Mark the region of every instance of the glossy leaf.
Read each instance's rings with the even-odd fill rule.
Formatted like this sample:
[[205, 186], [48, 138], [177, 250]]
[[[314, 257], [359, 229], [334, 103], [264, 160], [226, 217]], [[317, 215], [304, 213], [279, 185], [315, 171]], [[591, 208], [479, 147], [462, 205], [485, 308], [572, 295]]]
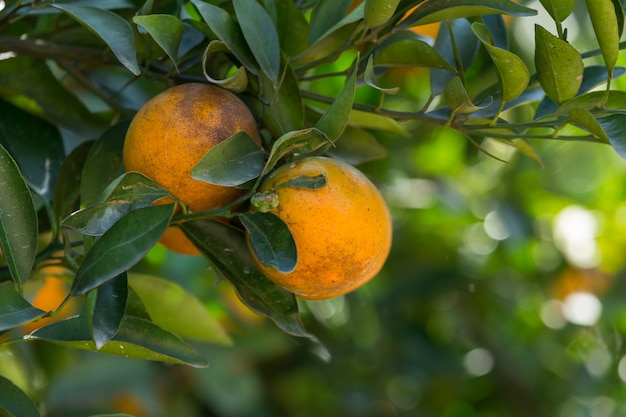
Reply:
[[135, 16], [132, 19], [134, 23], [142, 27], [164, 51], [170, 59], [178, 72], [178, 49], [182, 39], [184, 30], [184, 24], [176, 16], [163, 14], [155, 14], [151, 15]]
[[129, 23], [118, 15], [102, 8], [88, 7], [71, 4], [63, 4], [55, 3], [48, 5], [63, 11], [68, 14], [85, 26], [104, 41], [122, 64], [135, 75], [140, 75], [141, 71], [137, 60], [134, 33]]
[[83, 170], [80, 190], [81, 198], [81, 206], [87, 206], [97, 204], [104, 200], [106, 190], [110, 183], [123, 174], [124, 170], [122, 159], [122, 150], [125, 136], [130, 122], [126, 121], [117, 124], [111, 127], [101, 135], [89, 151]]
[[208, 45], [203, 54], [202, 61], [202, 66], [204, 75], [207, 80], [212, 83], [218, 85], [235, 93], [240, 93], [246, 90], [248, 83], [248, 76], [245, 67], [240, 67], [230, 76], [228, 72], [232, 67], [231, 63], [220, 65], [222, 62], [221, 58], [226, 54], [232, 52], [227, 45], [220, 41], [211, 41]]
[[128, 294], [128, 280], [125, 272], [106, 282], [93, 291], [88, 294], [88, 308], [87, 315], [91, 330], [92, 340], [94, 341], [96, 349], [100, 349], [113, 338], [118, 331], [125, 313], [126, 305]]
[[388, 22], [393, 16], [400, 0], [364, 0], [365, 5], [364, 12], [364, 23], [366, 27], [371, 28], [380, 26]]
[[308, 41], [309, 45], [313, 44], [325, 35], [337, 24], [343, 19], [347, 12], [351, 2], [351, 0], [321, 0], [316, 3], [311, 12], [310, 25], [308, 32]]
[[540, 0], [541, 4], [555, 21], [559, 22], [563, 22], [573, 11], [576, 5], [577, 0]]
[[246, 229], [248, 241], [253, 252], [258, 260], [264, 265], [278, 270], [283, 273], [287, 273], [291, 272], [295, 269], [297, 262], [297, 254], [296, 245], [292, 235], [287, 225], [277, 216], [270, 212], [266, 213], [258, 212], [247, 212], [239, 214], [239, 218]]
[[455, 72], [455, 70], [447, 61], [442, 58], [436, 50], [425, 42], [421, 40], [412, 38], [398, 40], [382, 46], [380, 50], [376, 52], [373, 62], [375, 66], [389, 66], [393, 67], [398, 66], [421, 67], [435, 68]]
[[79, 295], [97, 287], [127, 270], [141, 260], [150, 249], [154, 246], [165, 230], [173, 213], [174, 205], [161, 205], [141, 208], [130, 212], [115, 223], [111, 228], [107, 230], [86, 255], [76, 275], [72, 288], [72, 295]]
[[17, 291], [13, 282], [9, 281], [0, 283], [0, 331], [7, 330], [32, 321], [43, 316], [46, 312], [34, 307], [23, 298]]
[[590, 19], [606, 65], [609, 75], [611, 75], [615, 66], [619, 54], [620, 32], [620, 27], [616, 10], [616, 6], [613, 0], [586, 0], [587, 7]]
[[265, 154], [261, 148], [252, 139], [246, 132], [240, 132], [233, 135], [224, 141], [211, 148], [193, 168], [191, 171], [191, 175], [194, 179], [218, 185], [229, 186], [237, 186], [245, 183], [259, 176], [263, 170], [265, 159]]
[[12, 278], [19, 287], [28, 279], [34, 263], [37, 246], [38, 226], [37, 215], [31, 194], [21, 173], [16, 163], [8, 152], [0, 144], [0, 247]]
[[234, 55], [245, 67], [249, 71], [254, 74], [258, 74], [258, 66], [252, 53], [245, 40], [240, 27], [224, 9], [199, 0], [191, 0], [191, 2], [197, 9], [203, 19], [222, 42], [227, 45]]
[[431, 0], [425, 1], [408, 17], [404, 20], [400, 26], [409, 26], [427, 24], [447, 20], [494, 14], [506, 14], [516, 16], [532, 16], [538, 13], [534, 10], [515, 3], [509, 0], [451, 0], [445, 1]]
[[306, 337], [312, 337], [304, 328], [300, 320], [297, 302], [294, 295], [269, 281], [261, 272], [252, 257], [247, 245], [245, 235], [242, 231], [224, 223], [208, 220], [183, 223], [182, 228], [191, 241], [202, 251], [218, 273], [233, 285], [238, 295], [245, 304], [254, 311], [271, 319], [284, 331], [295, 336]]
[[523, 60], [512, 52], [494, 46], [491, 34], [485, 25], [478, 23], [473, 23], [472, 29], [488, 52], [498, 72], [503, 100], [510, 101], [519, 96], [526, 88], [530, 80], [530, 74]]
[[194, 367], [205, 367], [209, 364], [197, 351], [179, 337], [147, 320], [128, 316], [123, 319], [118, 331], [112, 340], [98, 349], [91, 338], [88, 322], [85, 317], [78, 316], [54, 323], [39, 329], [32, 333], [29, 338], [37, 340], [42, 340], [66, 347], [83, 350], [92, 351], [130, 358], [188, 365]]
[[330, 143], [328, 137], [318, 129], [314, 128], [310, 128], [301, 130], [289, 132], [280, 137], [274, 142], [264, 169], [263, 173], [269, 172], [281, 158], [289, 155], [298, 156], [309, 154], [323, 148]]
[[8, 417], [42, 417], [32, 400], [17, 386], [10, 380], [1, 375], [0, 376], [0, 411], [8, 413]]
[[126, 172], [111, 183], [114, 185], [109, 193], [105, 197], [106, 201], [120, 201], [132, 203], [132, 206], [137, 208], [147, 206], [159, 199], [168, 196], [170, 193], [159, 184], [139, 172]]
[[561, 103], [574, 97], [578, 91], [582, 81], [584, 66], [580, 54], [573, 46], [551, 34], [542, 27], [537, 25], [535, 28], [535, 42], [536, 46], [535, 61], [538, 75], [538, 79], [545, 92], [551, 99], [557, 103]]
[[598, 118], [598, 122], [606, 134], [608, 140], [615, 150], [622, 158], [626, 159], [626, 115], [622, 114], [614, 114], [609, 116]]
[[256, 0], [233, 0], [233, 3], [237, 18], [244, 36], [259, 66], [272, 82], [277, 86], [280, 74], [280, 47], [278, 37], [275, 26], [273, 22], [263, 6]]
[[87, 155], [94, 141], [88, 141], [83, 143], [73, 150], [65, 159], [60, 167], [57, 180], [55, 184], [52, 202], [52, 207], [56, 220], [59, 222], [68, 215], [73, 212], [79, 201], [81, 176]]
[[356, 79], [357, 71], [355, 66], [352, 72], [347, 78], [344, 86], [340, 93], [335, 97], [330, 107], [326, 110], [318, 121], [315, 127], [325, 134], [331, 142], [335, 142], [344, 130], [348, 123], [354, 100], [356, 88]]
[[205, 305], [196, 297], [174, 282], [154, 276], [139, 274], [130, 274], [128, 283], [140, 299], [151, 319], [155, 324], [183, 338], [187, 338], [209, 343], [224, 345], [230, 345], [232, 341], [218, 320], [211, 315]]
[[0, 121], [0, 142], [14, 158], [29, 186], [49, 201], [52, 196], [54, 186], [61, 164], [65, 157], [63, 141], [58, 128], [54, 125], [42, 119], [0, 100], [0, 113], [2, 117]]

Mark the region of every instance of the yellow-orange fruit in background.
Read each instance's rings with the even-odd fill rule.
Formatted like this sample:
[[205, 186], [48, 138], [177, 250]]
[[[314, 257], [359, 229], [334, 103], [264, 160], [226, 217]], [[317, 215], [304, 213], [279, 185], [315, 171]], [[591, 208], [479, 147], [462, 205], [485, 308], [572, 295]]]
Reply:
[[[279, 168], [268, 177], [260, 187], [260, 191], [274, 191], [278, 197], [279, 205], [271, 211], [285, 222], [293, 235], [297, 249], [298, 259], [295, 269], [289, 273], [283, 273], [273, 268], [264, 266], [257, 259], [257, 264], [272, 281], [302, 298], [316, 300], [332, 298], [345, 294], [365, 284], [380, 271], [389, 253], [392, 239], [392, 223], [388, 209], [380, 193], [364, 174], [348, 164], [325, 157], [307, 157]], [[296, 177], [303, 176], [315, 177], [322, 174], [326, 177], [326, 184], [320, 188], [312, 189], [279, 186]]]
[[[191, 170], [210, 149], [238, 132], [244, 131], [260, 145], [260, 136], [255, 119], [244, 102], [228, 91], [208, 84], [188, 83], [168, 89], [148, 101], [137, 113], [131, 123], [127, 132], [123, 152], [123, 160], [126, 171], [137, 171], [154, 180], [183, 202], [189, 209], [195, 212], [217, 208], [233, 201], [242, 195], [243, 191], [236, 188], [219, 186], [196, 180], [191, 177]], [[168, 249], [182, 253], [194, 255], [199, 253], [179, 228], [169, 227], [161, 240]]]

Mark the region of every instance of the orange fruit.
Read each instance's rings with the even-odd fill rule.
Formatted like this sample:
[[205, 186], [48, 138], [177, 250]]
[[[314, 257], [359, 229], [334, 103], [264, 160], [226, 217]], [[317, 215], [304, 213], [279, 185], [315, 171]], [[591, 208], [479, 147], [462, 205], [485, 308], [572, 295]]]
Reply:
[[[228, 91], [212, 85], [199, 83], [187, 83], [168, 89], [149, 100], [137, 113], [133, 119], [126, 134], [123, 152], [123, 163], [127, 171], [137, 171], [157, 182], [180, 200], [192, 211], [200, 211], [218, 208], [235, 200], [245, 192], [237, 188], [220, 186], [193, 179], [190, 171], [210, 149], [236, 133], [244, 131], [260, 145], [260, 136], [255, 119], [245, 103]], [[169, 227], [160, 242], [170, 250], [185, 254], [198, 255], [198, 251], [180, 229]]]
[[[287, 224], [295, 241], [298, 256], [297, 265], [292, 272], [284, 273], [262, 264], [255, 258], [256, 262], [267, 277], [278, 285], [305, 299], [318, 300], [336, 297], [347, 293], [365, 284], [380, 271], [389, 253], [392, 239], [392, 223], [388, 209], [381, 195], [375, 186], [366, 176], [351, 165], [325, 157], [307, 157], [277, 168], [262, 184], [258, 191], [273, 192], [278, 196], [279, 205], [270, 210]], [[316, 189], [298, 188], [290, 186], [279, 186], [294, 178], [301, 176], [317, 176], [321, 174], [326, 177], [326, 185]]]
[[[56, 311], [61, 305], [70, 292], [70, 284], [61, 275], [68, 274], [68, 270], [60, 266], [46, 266], [39, 273], [44, 274], [43, 283], [36, 293], [31, 301], [33, 306], [47, 312]], [[27, 324], [23, 326], [23, 330], [28, 334], [44, 326], [67, 318], [76, 312], [77, 308], [75, 300], [71, 299], [54, 316], [41, 319]]]

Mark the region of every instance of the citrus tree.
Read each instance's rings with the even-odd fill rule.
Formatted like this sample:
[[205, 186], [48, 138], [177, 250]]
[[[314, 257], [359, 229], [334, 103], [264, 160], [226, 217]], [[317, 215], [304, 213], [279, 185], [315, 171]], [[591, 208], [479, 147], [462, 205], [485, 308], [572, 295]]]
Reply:
[[[247, 308], [270, 319], [288, 335], [318, 343], [316, 336], [301, 322], [302, 299], [330, 299], [358, 289], [380, 271], [391, 248], [391, 218], [374, 184], [352, 166], [386, 157], [386, 140], [420, 141], [415, 132], [434, 128], [459, 134], [480, 153], [501, 160], [485, 144], [487, 140], [503, 144], [542, 167], [542, 156], [533, 145], [543, 141], [591, 142], [610, 147], [626, 158], [626, 94], [615, 86], [624, 70], [618, 63], [624, 15], [620, 0], [541, 0], [542, 11], [551, 18], [548, 25], [535, 24], [530, 53], [510, 39], [510, 21], [537, 15], [537, 9], [510, 0], [367, 0], [97, 1], [5, 1], [0, 12], [0, 248], [0, 343], [8, 346], [35, 343], [202, 368], [209, 363], [196, 347], [198, 343], [229, 345], [232, 337], [197, 295], [157, 273], [143, 274], [140, 266], [159, 241], [169, 249], [204, 259], [219, 279], [227, 280]], [[41, 416], [35, 394], [0, 376], [0, 410], [11, 416]], [[567, 20], [577, 7], [588, 14], [596, 40], [580, 47], [568, 38]], [[59, 301], [53, 305], [39, 304], [33, 294], [47, 292]], [[424, 35], [436, 24], [434, 37]], [[203, 143], [192, 150], [191, 141]]]

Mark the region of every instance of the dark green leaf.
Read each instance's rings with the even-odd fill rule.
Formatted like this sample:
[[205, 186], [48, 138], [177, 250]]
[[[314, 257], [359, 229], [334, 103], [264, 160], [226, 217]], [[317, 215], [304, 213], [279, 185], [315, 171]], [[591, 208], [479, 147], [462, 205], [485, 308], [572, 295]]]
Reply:
[[308, 41], [309, 45], [313, 44], [325, 35], [338, 23], [343, 19], [347, 12], [351, 2], [351, 0], [320, 0], [314, 6], [311, 13], [310, 26], [308, 32]]
[[125, 272], [102, 284], [96, 289], [88, 294], [88, 308], [87, 315], [91, 330], [92, 340], [94, 341], [96, 349], [100, 349], [113, 338], [118, 331], [125, 313], [128, 291], [128, 282], [126, 273]]
[[610, 143], [622, 158], [626, 159], [626, 115], [622, 114], [614, 114], [612, 115], [596, 119], [604, 131]]
[[83, 294], [124, 272], [141, 260], [146, 253], [154, 246], [165, 230], [173, 213], [174, 205], [167, 205], [151, 206], [137, 209], [129, 213], [116, 222], [111, 228], [104, 233], [87, 254], [76, 275], [72, 289], [72, 295]]
[[193, 295], [174, 282], [154, 276], [139, 274], [129, 274], [129, 284], [138, 296], [153, 322], [157, 325], [179, 336], [204, 342], [225, 345], [231, 345], [232, 341], [218, 320], [211, 315], [205, 305]]
[[298, 55], [308, 47], [308, 39], [309, 25], [305, 17], [292, 1], [279, 1], [277, 5], [278, 18], [276, 27], [281, 45], [281, 49], [287, 57], [292, 57]]
[[326, 185], [326, 177], [323, 173], [315, 176], [296, 176], [290, 179], [286, 182], [277, 185], [273, 188], [276, 189], [287, 187], [306, 189], [318, 189]]
[[540, 0], [541, 3], [546, 10], [555, 21], [559, 22], [563, 22], [573, 11], [576, 5], [577, 0]]
[[85, 208], [73, 213], [63, 221], [62, 225], [70, 228], [82, 234], [92, 236], [101, 236], [115, 224], [115, 223], [134, 209], [133, 204], [127, 201], [113, 201], [99, 204]]
[[136, 208], [148, 206], [160, 198], [165, 197], [169, 195], [168, 191], [152, 180], [139, 172], [126, 172], [111, 183], [115, 185], [106, 197], [106, 201], [124, 201], [130, 203]]
[[567, 100], [573, 98], [577, 93], [582, 81], [584, 66], [579, 52], [572, 46], [568, 43], [556, 37], [540, 26], [536, 24], [535, 29], [535, 42], [536, 46], [535, 61], [539, 81], [545, 92], [551, 99], [557, 103], [562, 103]]
[[184, 30], [184, 24], [176, 16], [163, 14], [155, 14], [153, 15], [133, 16], [133, 22], [145, 29], [148, 33], [170, 58], [176, 69], [178, 71], [177, 61], [178, 49], [182, 39]]
[[31, 334], [30, 339], [42, 340], [63, 346], [78, 349], [92, 351], [130, 358], [188, 365], [194, 367], [205, 367], [209, 364], [197, 351], [177, 336], [167, 331], [148, 320], [126, 316], [122, 321], [119, 329], [114, 338], [99, 349], [97, 349], [91, 337], [88, 322], [86, 317], [77, 316], [69, 319], [54, 323], [39, 329]]
[[[587, 7], [590, 19], [605, 62], [610, 78], [616, 63], [619, 54], [620, 32], [620, 27], [615, 5], [613, 0], [586, 0]], [[623, 14], [619, 17], [623, 18]]]
[[80, 189], [81, 193], [81, 206], [88, 206], [102, 202], [105, 196], [105, 191], [111, 182], [123, 174], [124, 170], [122, 159], [122, 150], [125, 137], [130, 121], [125, 121], [117, 124], [106, 130], [91, 148], [88, 154], [84, 167]]
[[277, 90], [270, 85], [271, 81], [264, 77], [261, 77], [264, 95], [264, 100], [268, 103], [264, 109], [263, 119], [267, 128], [271, 130], [274, 137], [278, 137], [288, 132], [302, 129], [304, 125], [304, 105], [300, 91], [300, 86], [296, 75], [291, 65], [287, 62], [283, 62], [284, 68], [282, 72], [284, 75], [281, 84]]
[[348, 126], [337, 143], [335, 147], [328, 149], [327, 154], [331, 157], [342, 160], [352, 165], [358, 165], [358, 164], [382, 158], [387, 154], [387, 149], [379, 143], [373, 135], [365, 130]]
[[57, 180], [55, 184], [52, 202], [52, 208], [57, 222], [59, 222], [73, 211], [79, 202], [80, 192], [81, 173], [83, 170], [87, 155], [93, 144], [92, 140], [83, 143], [73, 150], [63, 162], [60, 168]]
[[538, 14], [535, 10], [515, 3], [509, 0], [449, 0], [447, 1], [425, 1], [408, 17], [400, 25], [400, 27], [427, 24], [447, 20], [494, 14], [506, 14], [516, 16], [532, 16]]
[[263, 169], [265, 157], [265, 153], [252, 139], [246, 132], [238, 132], [224, 141], [211, 148], [193, 168], [191, 174], [194, 179], [218, 185], [229, 186], [238, 186], [258, 177], [261, 173]]
[[37, 215], [31, 194], [21, 173], [16, 163], [8, 152], [0, 144], [0, 246], [13, 280], [21, 287], [29, 276], [34, 263], [37, 246], [38, 226]]
[[331, 105], [324, 113], [316, 124], [316, 128], [325, 134], [332, 143], [341, 135], [348, 123], [354, 100], [356, 88], [356, 76], [357, 72], [356, 65], [351, 74], [347, 78], [344, 87], [340, 93], [336, 96]]
[[523, 60], [512, 52], [493, 46], [493, 38], [489, 30], [484, 24], [478, 23], [473, 23], [472, 29], [488, 52], [498, 72], [503, 100], [510, 101], [519, 96], [526, 88], [530, 80], [530, 74]]
[[449, 63], [444, 60], [434, 48], [421, 40], [413, 38], [405, 38], [390, 43], [386, 43], [376, 52], [373, 62], [375, 66], [392, 66], [427, 67], [441, 69], [449, 71], [453, 74], [455, 70]]
[[202, 251], [218, 273], [231, 283], [239, 296], [246, 305], [254, 311], [271, 319], [284, 331], [295, 336], [312, 337], [304, 328], [300, 320], [297, 303], [294, 295], [269, 281], [262, 273], [253, 259], [246, 242], [245, 234], [240, 230], [220, 222], [207, 220], [184, 223], [181, 228], [194, 244]]
[[253, 55], [245, 41], [243, 34], [239, 26], [224, 9], [218, 7], [198, 0], [191, 0], [191, 3], [195, 5], [204, 20], [221, 41], [225, 43], [232, 52], [235, 57], [245, 66], [247, 70], [254, 74], [258, 74], [258, 67]]
[[320, 149], [331, 143], [326, 135], [316, 128], [310, 128], [301, 130], [289, 132], [278, 138], [273, 145], [267, 162], [263, 171], [263, 173], [269, 172], [281, 158], [289, 155], [298, 156], [308, 154]]
[[[332, 60], [339, 49], [345, 45], [346, 39], [352, 35], [355, 29], [359, 24], [358, 20], [349, 19], [351, 22], [341, 26], [324, 36], [304, 51], [291, 59], [291, 63], [296, 71], [313, 66], [321, 61], [328, 61]], [[348, 17], [352, 16], [356, 9]]]
[[233, 53], [223, 41], [211, 41], [203, 53], [202, 64], [203, 72], [208, 81], [236, 93], [240, 93], [245, 91], [248, 85], [248, 76], [245, 67], [239, 67], [233, 75], [228, 75], [232, 67], [230, 60], [226, 61], [224, 54]]
[[0, 100], [0, 113], [2, 117], [0, 121], [0, 142], [15, 159], [29, 186], [49, 201], [53, 193], [53, 189], [61, 163], [65, 157], [63, 140], [57, 127], [42, 119]]
[[34, 320], [43, 316], [46, 312], [32, 306], [17, 292], [13, 282], [9, 281], [0, 283], [0, 331], [10, 329]]
[[233, 0], [233, 4], [235, 9], [237, 18], [244, 36], [254, 56], [260, 67], [270, 80], [277, 86], [280, 74], [280, 47], [277, 33], [274, 24], [263, 6], [256, 0]]
[[42, 417], [32, 400], [18, 387], [10, 380], [0, 375], [0, 411], [7, 412], [9, 417]]
[[279, 217], [272, 213], [252, 212], [241, 213], [239, 217], [246, 230], [249, 244], [257, 259], [265, 266], [274, 268], [283, 273], [289, 273], [295, 269], [297, 262], [297, 252], [295, 242], [291, 233], [288, 227]]
[[98, 36], [109, 46], [114, 54], [123, 65], [135, 75], [139, 75], [141, 71], [137, 60], [134, 33], [129, 23], [121, 17], [107, 10], [100, 8], [75, 5], [54, 3], [49, 5], [65, 12], [81, 23]]

